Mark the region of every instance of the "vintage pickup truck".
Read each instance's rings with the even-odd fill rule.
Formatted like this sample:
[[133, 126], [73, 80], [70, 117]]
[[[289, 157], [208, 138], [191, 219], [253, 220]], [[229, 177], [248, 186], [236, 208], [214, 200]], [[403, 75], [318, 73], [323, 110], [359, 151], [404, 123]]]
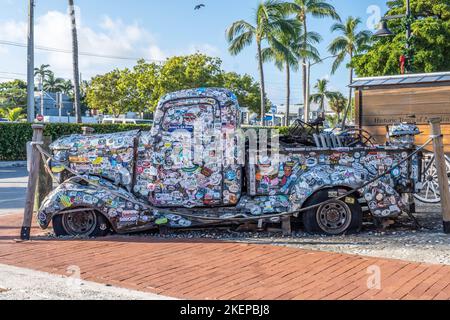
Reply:
[[[342, 144], [338, 137], [329, 134], [325, 137], [315, 134], [313, 140], [317, 144], [301, 143], [282, 137], [264, 146], [260, 133], [248, 134], [251, 129], [241, 130], [241, 112], [236, 96], [226, 89], [201, 88], [167, 94], [160, 102], [155, 114], [155, 124], [150, 132], [138, 131], [101, 135], [76, 135], [62, 138], [51, 145], [52, 155], [51, 170], [61, 178], [60, 184], [44, 201], [38, 215], [40, 226], [47, 229], [51, 222], [57, 236], [102, 236], [111, 232], [126, 233], [155, 229], [162, 226], [180, 228], [239, 223], [244, 218], [251, 218], [263, 223], [280, 223], [280, 214], [324, 203], [295, 216], [302, 221], [307, 232], [334, 235], [360, 231], [364, 214], [373, 219], [395, 218], [407, 210], [401, 195], [416, 192], [420, 187], [420, 155], [415, 155], [378, 180], [363, 188], [364, 183], [414, 154], [416, 147], [408, 141], [396, 141], [383, 146], [358, 144], [349, 147]], [[358, 191], [340, 200], [339, 196], [353, 189]]]

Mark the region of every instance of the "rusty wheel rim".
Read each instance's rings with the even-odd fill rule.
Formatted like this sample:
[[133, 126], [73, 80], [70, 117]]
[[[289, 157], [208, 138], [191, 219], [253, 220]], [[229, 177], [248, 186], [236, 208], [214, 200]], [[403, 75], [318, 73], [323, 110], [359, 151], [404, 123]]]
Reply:
[[341, 234], [347, 230], [350, 226], [352, 217], [351, 210], [347, 204], [339, 200], [320, 206], [317, 212], [317, 222], [320, 228], [326, 233], [332, 235], [336, 235]]
[[97, 224], [97, 217], [94, 211], [84, 211], [82, 212], [73, 212], [65, 213], [63, 217], [63, 226], [65, 230], [69, 235], [74, 236], [89, 236], [94, 230]]

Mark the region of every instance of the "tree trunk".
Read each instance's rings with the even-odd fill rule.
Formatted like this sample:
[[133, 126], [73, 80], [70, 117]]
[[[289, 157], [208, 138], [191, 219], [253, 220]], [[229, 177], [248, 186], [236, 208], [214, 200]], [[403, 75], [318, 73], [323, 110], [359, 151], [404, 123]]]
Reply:
[[[306, 58], [302, 58], [302, 78], [303, 76], [302, 82], [304, 110], [304, 122], [308, 123], [309, 119], [309, 115], [310, 111], [309, 104], [309, 98], [307, 95], [307, 85], [308, 87], [307, 78], [307, 62]], [[304, 37], [303, 50], [304, 48], [304, 52], [306, 48], [307, 34], [307, 29], [306, 14], [303, 19]]]
[[262, 55], [261, 42], [259, 41], [257, 42], [258, 58], [259, 67], [260, 79], [260, 83], [261, 103], [261, 125], [264, 126], [265, 124], [266, 105], [265, 92], [265, 83], [263, 66]]
[[73, 0], [68, 0], [69, 4], [69, 9], [71, 21], [72, 35], [72, 41], [73, 63], [73, 67], [74, 89], [74, 108], [76, 120], [77, 123], [81, 123], [82, 119], [80, 101], [80, 90], [79, 67], [78, 46], [78, 42], [76, 20], [74, 2]]
[[291, 94], [290, 89], [291, 91], [290, 84], [290, 67], [288, 62], [286, 60], [286, 82], [287, 80], [286, 87], [286, 116], [284, 125], [287, 126], [289, 126], [290, 106], [290, 98]]

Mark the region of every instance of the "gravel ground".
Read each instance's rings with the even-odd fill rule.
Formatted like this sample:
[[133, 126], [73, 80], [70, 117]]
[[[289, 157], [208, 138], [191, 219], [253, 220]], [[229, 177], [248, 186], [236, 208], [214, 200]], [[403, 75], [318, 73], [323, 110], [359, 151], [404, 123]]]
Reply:
[[75, 278], [69, 278], [21, 268], [3, 265], [0, 265], [0, 300], [165, 300], [172, 299], [167, 297], [135, 291], [84, 281], [80, 281]]
[[284, 236], [279, 232], [237, 232], [215, 229], [195, 231], [175, 231], [162, 235], [141, 235], [148, 238], [207, 239], [234, 241], [249, 243], [277, 245], [306, 249], [352, 254], [374, 257], [388, 258], [419, 262], [450, 265], [450, 236], [442, 233], [442, 218], [437, 205], [418, 205], [415, 216], [423, 228], [416, 229], [410, 218], [405, 215], [394, 225], [382, 232], [371, 224], [365, 224], [362, 232], [356, 235], [352, 235], [333, 237], [315, 236], [299, 231], [288, 237]]

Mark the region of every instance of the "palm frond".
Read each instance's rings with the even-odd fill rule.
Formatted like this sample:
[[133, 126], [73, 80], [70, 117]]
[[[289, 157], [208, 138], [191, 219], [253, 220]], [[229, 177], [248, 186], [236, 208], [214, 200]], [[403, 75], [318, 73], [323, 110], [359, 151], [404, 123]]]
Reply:
[[331, 73], [334, 74], [335, 74], [337, 70], [343, 62], [345, 60], [345, 56], [346, 56], [345, 52], [342, 52], [338, 55], [337, 56], [332, 65]]
[[338, 54], [346, 50], [349, 44], [348, 39], [343, 36], [339, 36], [332, 41], [328, 48], [329, 52], [333, 54]]
[[324, 1], [317, 0], [313, 0], [308, 2], [309, 6], [308, 10], [311, 15], [318, 18], [322, 18], [329, 17], [335, 20], [340, 21], [342, 20], [336, 11], [336, 10], [334, 6]]
[[243, 33], [245, 33], [250, 31], [254, 33], [256, 28], [249, 23], [244, 20], [240, 20], [235, 22], [228, 28], [226, 32], [226, 36], [228, 41], [229, 42], [233, 41], [233, 39]]
[[268, 48], [263, 48], [261, 52], [262, 61], [265, 63], [267, 62], [271, 62], [277, 59], [277, 55], [272, 47], [266, 47]]
[[235, 55], [239, 54], [244, 48], [250, 45], [253, 41], [254, 37], [254, 33], [250, 31], [241, 34], [232, 40], [230, 44], [229, 49], [230, 54]]

